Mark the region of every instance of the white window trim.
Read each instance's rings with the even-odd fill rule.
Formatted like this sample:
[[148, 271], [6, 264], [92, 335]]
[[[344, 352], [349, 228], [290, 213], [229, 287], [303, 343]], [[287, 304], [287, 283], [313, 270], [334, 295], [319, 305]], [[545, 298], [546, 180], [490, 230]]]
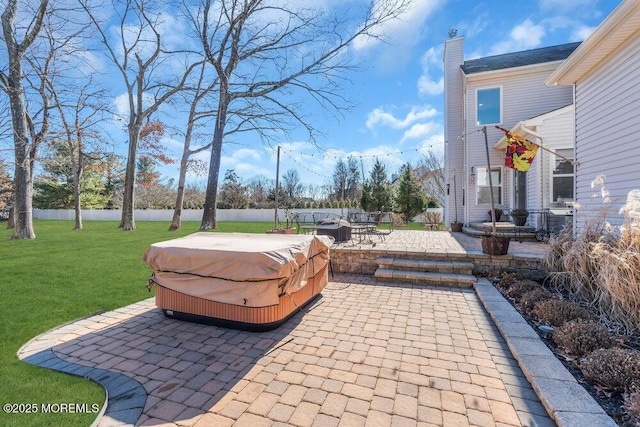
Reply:
[[[505, 172], [503, 167], [499, 166], [491, 167], [491, 170], [500, 170], [501, 182], [499, 186], [492, 182], [492, 187], [500, 187], [500, 202], [496, 201], [496, 205], [502, 205], [502, 201], [504, 200], [504, 192]], [[475, 198], [475, 202], [476, 206], [489, 206], [491, 205], [490, 201], [486, 203], [479, 203], [478, 198], [478, 189], [481, 187], [489, 187], [488, 185], [484, 186], [480, 185], [476, 179]], [[488, 169], [485, 167], [478, 167], [475, 169]]]
[[[475, 122], [477, 126], [486, 126], [501, 125], [503, 122], [503, 116], [504, 112], [503, 103], [503, 97], [504, 91], [502, 85], [496, 85], [494, 86], [481, 87], [475, 89], [475, 102], [474, 106], [475, 114]], [[499, 122], [496, 123], [478, 124], [478, 92], [483, 90], [492, 89], [496, 89], [496, 88], [500, 89], [500, 115]]]
[[[547, 197], [549, 205], [557, 202], [553, 198], [553, 193], [554, 177], [565, 177], [570, 175], [568, 174], [554, 175], [553, 171], [555, 170], [555, 162], [557, 157], [555, 154], [549, 153], [549, 168], [548, 177], [549, 181], [548, 188], [548, 193]], [[574, 151], [573, 157], [575, 162], [575, 147], [571, 146], [555, 146], [550, 148], [551, 151], [565, 150], [570, 149]], [[572, 174], [574, 183], [574, 200], [570, 202], [575, 202], [575, 190], [576, 173], [575, 166]]]

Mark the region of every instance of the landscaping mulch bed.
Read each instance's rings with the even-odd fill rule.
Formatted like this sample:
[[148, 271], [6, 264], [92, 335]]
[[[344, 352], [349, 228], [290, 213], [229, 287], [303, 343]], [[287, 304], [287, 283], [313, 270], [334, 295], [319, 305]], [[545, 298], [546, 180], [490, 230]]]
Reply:
[[[578, 366], [576, 358], [568, 354], [557, 347], [551, 338], [544, 335], [538, 328], [541, 324], [539, 320], [523, 312], [514, 299], [507, 295], [500, 286], [495, 286], [501, 293], [522, 316], [536, 332], [542, 341], [574, 377], [618, 425], [625, 427], [636, 427], [640, 425], [631, 420], [624, 406], [624, 400], [622, 395], [611, 393], [586, 378]], [[621, 347], [633, 349], [640, 351], [640, 334], [637, 333], [631, 336], [617, 337], [625, 343]], [[489, 277], [490, 281], [494, 278]]]

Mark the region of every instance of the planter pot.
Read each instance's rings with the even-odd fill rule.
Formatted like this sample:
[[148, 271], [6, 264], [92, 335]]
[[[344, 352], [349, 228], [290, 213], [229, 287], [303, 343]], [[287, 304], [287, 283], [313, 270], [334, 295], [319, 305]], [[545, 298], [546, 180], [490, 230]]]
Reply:
[[458, 222], [452, 222], [450, 226], [452, 232], [461, 232], [463, 227], [463, 224]]
[[270, 230], [265, 233], [269, 234], [295, 234], [296, 230], [296, 228], [281, 228], [283, 229]]
[[528, 213], [527, 215], [511, 215], [512, 217], [513, 222], [515, 226], [524, 226], [526, 223], [528, 217]]
[[[495, 220], [496, 222], [500, 221], [503, 211], [500, 209], [495, 208], [497, 209], [494, 210], [495, 214]], [[488, 212], [489, 217], [489, 221], [493, 220], [492, 219], [491, 211]]]
[[509, 237], [482, 236], [482, 249], [484, 253], [491, 255], [507, 255], [510, 239]]

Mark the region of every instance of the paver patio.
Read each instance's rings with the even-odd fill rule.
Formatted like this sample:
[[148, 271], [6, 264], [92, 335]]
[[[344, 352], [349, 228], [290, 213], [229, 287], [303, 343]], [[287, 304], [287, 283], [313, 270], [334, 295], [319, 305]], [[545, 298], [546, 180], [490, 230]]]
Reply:
[[[475, 291], [467, 289], [378, 282], [372, 275], [335, 275], [321, 296], [276, 331], [253, 333], [166, 319], [151, 299], [74, 322], [37, 337], [20, 350], [19, 357], [29, 362], [105, 382], [110, 395], [107, 413], [99, 421], [99, 425], [259, 426], [266, 425], [325, 426], [409, 426], [414, 425], [455, 426], [550, 426], [554, 425]], [[447, 242], [455, 244], [448, 232]]]

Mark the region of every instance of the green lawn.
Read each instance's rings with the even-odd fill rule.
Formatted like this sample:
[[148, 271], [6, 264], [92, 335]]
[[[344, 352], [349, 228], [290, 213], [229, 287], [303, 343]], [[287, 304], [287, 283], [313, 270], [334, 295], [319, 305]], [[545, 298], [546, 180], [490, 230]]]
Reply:
[[[105, 396], [103, 389], [92, 382], [23, 363], [18, 360], [16, 353], [22, 345], [35, 336], [69, 321], [103, 310], [111, 310], [151, 297], [145, 287], [151, 271], [142, 260], [142, 254], [151, 243], [179, 237], [197, 231], [199, 223], [191, 222], [184, 223], [182, 231], [168, 232], [169, 222], [138, 222], [136, 231], [126, 232], [117, 229], [118, 223], [109, 221], [85, 221], [83, 230], [73, 231], [73, 221], [35, 221], [34, 225], [37, 239], [29, 241], [10, 241], [12, 230], [6, 230], [6, 222], [0, 222], [0, 403], [46, 404], [57, 403], [91, 404], [104, 402]], [[3, 410], [0, 414], [0, 426], [89, 426], [96, 415], [64, 414], [6, 414]], [[272, 223], [220, 223], [220, 232], [238, 231], [262, 233], [274, 227]]]

